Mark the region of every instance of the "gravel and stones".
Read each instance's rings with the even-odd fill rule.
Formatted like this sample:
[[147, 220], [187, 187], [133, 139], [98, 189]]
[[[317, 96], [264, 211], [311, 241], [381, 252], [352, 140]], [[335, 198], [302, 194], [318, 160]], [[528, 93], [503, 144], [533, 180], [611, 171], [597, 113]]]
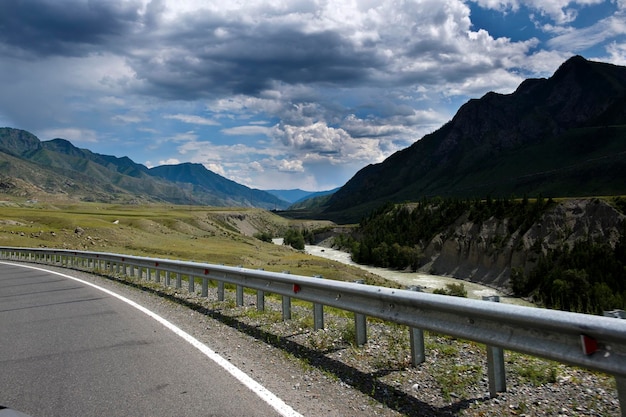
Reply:
[[[291, 320], [283, 322], [279, 297], [266, 296], [264, 313], [256, 310], [256, 294], [245, 292], [243, 307], [236, 306], [234, 291], [227, 291], [226, 300], [218, 303], [215, 288], [210, 289], [208, 298], [200, 297], [199, 293], [189, 294], [185, 282], [180, 289], [164, 287], [153, 282], [104, 277], [73, 271], [72, 275], [114, 290], [156, 312], [188, 332], [262, 384], [304, 416], [620, 416], [620, 409], [614, 379], [609, 376], [511, 352], [505, 352], [507, 390], [493, 398], [489, 395], [485, 347], [475, 343], [429, 333], [425, 335], [426, 361], [415, 367], [411, 366], [408, 331], [405, 327], [368, 319], [368, 343], [362, 347], [353, 345], [354, 325], [352, 314], [332, 309], [325, 309], [325, 329], [314, 331], [311, 304], [293, 302]], [[67, 269], [55, 268], [65, 273]]]

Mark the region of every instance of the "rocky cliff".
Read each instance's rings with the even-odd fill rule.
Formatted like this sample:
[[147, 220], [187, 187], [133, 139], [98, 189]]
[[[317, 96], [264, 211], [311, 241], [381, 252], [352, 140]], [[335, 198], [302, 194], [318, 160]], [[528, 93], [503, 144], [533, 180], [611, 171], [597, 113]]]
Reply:
[[444, 232], [437, 234], [426, 246], [424, 252], [427, 262], [420, 270], [436, 274], [447, 275], [482, 283], [507, 290], [512, 268], [519, 268], [527, 272], [534, 266], [540, 253], [565, 244], [571, 246], [577, 241], [590, 239], [595, 242], [609, 242], [613, 247], [620, 237], [621, 226], [626, 216], [605, 201], [595, 198], [593, 199], [576, 199], [563, 201], [550, 208], [533, 225], [513, 228], [510, 219], [497, 219], [493, 217], [479, 223], [470, 221], [467, 214], [459, 217], [455, 223]]

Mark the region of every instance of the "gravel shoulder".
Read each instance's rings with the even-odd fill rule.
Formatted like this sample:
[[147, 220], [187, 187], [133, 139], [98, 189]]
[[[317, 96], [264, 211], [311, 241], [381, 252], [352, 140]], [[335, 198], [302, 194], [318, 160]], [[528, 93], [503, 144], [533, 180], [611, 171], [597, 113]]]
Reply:
[[409, 336], [405, 327], [373, 320], [368, 320], [368, 343], [360, 348], [352, 345], [353, 321], [348, 313], [325, 309], [325, 329], [314, 331], [310, 305], [295, 303], [292, 308], [292, 320], [283, 322], [278, 298], [266, 297], [265, 312], [257, 312], [255, 294], [245, 292], [243, 307], [236, 307], [234, 291], [227, 291], [226, 300], [218, 303], [215, 288], [210, 288], [208, 299], [187, 292], [185, 282], [181, 289], [161, 286], [153, 282], [123, 280], [59, 268], [49, 267], [54, 270], [72, 275], [115, 291], [158, 313], [201, 341], [263, 385], [304, 416], [480, 416], [503, 415], [536, 416], [620, 416], [620, 410], [614, 381], [612, 377], [510, 352], [505, 353], [507, 372], [507, 391], [494, 398], [489, 398], [485, 346], [434, 334], [426, 334], [426, 362], [416, 367], [410, 366]]

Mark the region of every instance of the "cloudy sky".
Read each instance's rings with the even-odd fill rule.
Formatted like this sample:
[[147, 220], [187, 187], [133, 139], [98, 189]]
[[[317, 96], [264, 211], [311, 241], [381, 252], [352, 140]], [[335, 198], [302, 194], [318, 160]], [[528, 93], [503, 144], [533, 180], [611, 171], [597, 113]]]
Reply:
[[589, 59], [626, 65], [626, 0], [218, 0], [0, 0], [0, 125], [28, 130], [44, 140], [62, 137], [83, 148], [107, 155], [126, 156], [148, 167], [194, 161], [225, 177], [254, 188], [324, 190], [341, 186], [364, 166], [381, 161], [449, 121], [463, 103], [491, 91], [510, 93], [524, 78], [549, 76], [568, 58], [578, 53]]

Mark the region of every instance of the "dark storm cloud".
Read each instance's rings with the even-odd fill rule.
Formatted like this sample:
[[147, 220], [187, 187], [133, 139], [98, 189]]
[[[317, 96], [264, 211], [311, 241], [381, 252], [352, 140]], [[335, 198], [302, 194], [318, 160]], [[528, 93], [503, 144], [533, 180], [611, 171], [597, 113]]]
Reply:
[[[122, 2], [86, 0], [4, 0], [0, 2], [0, 53], [10, 56], [33, 59], [54, 56], [79, 57], [109, 53], [124, 60], [133, 75], [120, 81], [128, 91], [166, 99], [185, 100], [222, 97], [232, 94], [258, 96], [262, 91], [278, 89], [282, 85], [305, 85], [317, 88], [358, 88], [362, 86], [388, 88], [456, 82], [461, 82], [471, 74], [485, 73], [494, 65], [466, 61], [461, 58], [468, 46], [451, 40], [457, 33], [444, 26], [448, 15], [442, 10], [432, 12], [432, 22], [422, 22], [418, 27], [408, 19], [404, 24], [411, 27], [411, 35], [402, 34], [402, 28], [380, 28], [384, 35], [367, 38], [355, 29], [348, 30], [338, 25], [325, 29], [308, 30], [300, 21], [279, 20], [269, 12], [258, 19], [249, 19], [251, 13], [261, 11], [242, 8], [243, 15], [207, 10], [197, 13], [181, 13], [174, 19], [166, 18], [167, 9], [161, 0], [145, 4], [139, 0]], [[429, 62], [438, 68], [422, 70], [413, 63]], [[406, 13], [417, 13], [407, 8]]]
[[158, 2], [149, 3], [144, 12], [141, 2], [122, 2], [71, 0], [2, 0], [0, 4], [0, 53], [18, 58], [36, 59], [55, 56], [78, 57], [109, 52], [125, 58], [141, 84], [136, 89], [146, 95], [153, 95], [168, 99], [192, 100], [202, 97], [213, 97], [229, 94], [255, 95], [277, 83], [292, 84], [312, 84], [353, 86], [369, 78], [374, 69], [383, 65], [373, 49], [357, 51], [352, 42], [332, 31], [305, 33], [297, 28], [264, 22], [254, 25], [212, 14], [188, 15], [168, 24], [159, 21], [159, 14], [163, 12]]
[[115, 44], [114, 39], [121, 39], [136, 29], [140, 22], [139, 3], [120, 3], [105, 1], [86, 1], [74, 0], [62, 1], [50, 0], [46, 1], [28, 0], [2, 0], [0, 4], [0, 44], [4, 45], [5, 54], [25, 56], [83, 56], [92, 52], [108, 48]]
[[226, 24], [212, 21], [190, 24], [186, 30], [160, 38], [155, 46], [156, 54], [136, 54], [131, 61], [138, 77], [147, 83], [146, 91], [153, 91], [168, 98], [189, 99], [228, 92], [237, 94], [256, 95], [261, 91], [272, 87], [275, 82], [289, 84], [355, 85], [367, 79], [373, 69], [383, 64], [372, 51], [357, 51], [353, 44], [334, 32], [304, 33], [292, 28], [249, 27], [232, 23]]

